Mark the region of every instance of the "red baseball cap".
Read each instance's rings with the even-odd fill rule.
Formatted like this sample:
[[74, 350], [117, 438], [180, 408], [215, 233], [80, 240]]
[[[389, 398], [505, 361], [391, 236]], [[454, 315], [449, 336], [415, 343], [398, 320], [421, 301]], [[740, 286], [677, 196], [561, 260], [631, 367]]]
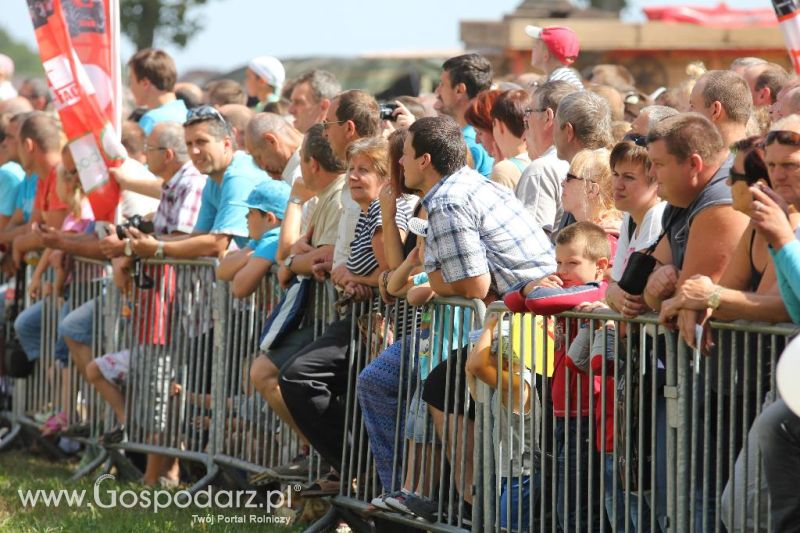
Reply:
[[579, 54], [580, 48], [579, 42], [577, 36], [574, 31], [569, 28], [556, 26], [543, 28], [535, 26], [529, 25], [524, 30], [529, 37], [536, 39], [541, 39], [545, 44], [551, 53], [562, 63], [568, 65], [574, 63]]

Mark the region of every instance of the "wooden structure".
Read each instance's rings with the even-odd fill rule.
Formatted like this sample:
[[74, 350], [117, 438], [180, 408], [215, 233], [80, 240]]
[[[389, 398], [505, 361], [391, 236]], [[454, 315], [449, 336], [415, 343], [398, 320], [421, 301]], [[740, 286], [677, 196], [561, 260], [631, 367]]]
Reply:
[[605, 63], [621, 64], [630, 69], [642, 90], [651, 91], [661, 86], [674, 86], [686, 78], [685, 69], [688, 63], [701, 60], [708, 69], [728, 68], [734, 58], [742, 56], [757, 56], [782, 65], [791, 71], [791, 65], [779, 27], [712, 28], [689, 24], [653, 22], [634, 24], [624, 23], [612, 15], [594, 10], [579, 10], [570, 6], [567, 2], [555, 0], [524, 0], [516, 10], [499, 21], [461, 21], [459, 34], [467, 49], [479, 51], [492, 59], [499, 73], [520, 74], [534, 70], [530, 65], [531, 39], [523, 32], [527, 24], [542, 26], [567, 25], [576, 32], [581, 44], [581, 53], [575, 67], [579, 70], [588, 66]]

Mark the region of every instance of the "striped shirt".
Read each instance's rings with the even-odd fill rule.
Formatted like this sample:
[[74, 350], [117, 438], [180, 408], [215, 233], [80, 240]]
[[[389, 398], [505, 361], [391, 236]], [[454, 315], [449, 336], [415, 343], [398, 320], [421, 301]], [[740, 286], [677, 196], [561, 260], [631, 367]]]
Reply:
[[567, 67], [559, 67], [549, 75], [547, 81], [555, 81], [562, 80], [568, 82], [583, 91], [584, 86], [578, 73], [574, 69]]
[[453, 174], [442, 178], [423, 198], [423, 204], [428, 212], [429, 225], [425, 249], [425, 272], [441, 270], [444, 281], [449, 283], [490, 273], [492, 280], [491, 286], [501, 296], [517, 283], [541, 278], [555, 271], [554, 249], [549, 239], [508, 188], [486, 180], [474, 170], [464, 167]]
[[[379, 199], [374, 199], [365, 213], [362, 211], [358, 219], [355, 230], [355, 237], [351, 243], [349, 256], [346, 265], [349, 271], [357, 276], [367, 276], [379, 267], [372, 245], [372, 239], [377, 229], [382, 227], [381, 213]], [[399, 230], [406, 231], [411, 208], [402, 197], [397, 200], [397, 208], [396, 223]]]

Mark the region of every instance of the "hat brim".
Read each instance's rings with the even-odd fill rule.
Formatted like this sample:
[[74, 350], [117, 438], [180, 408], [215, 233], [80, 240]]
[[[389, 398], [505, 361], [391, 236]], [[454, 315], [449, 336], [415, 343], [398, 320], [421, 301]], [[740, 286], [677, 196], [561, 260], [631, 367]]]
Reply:
[[229, 200], [228, 205], [239, 207], [244, 207], [250, 209], [258, 209], [264, 211], [261, 207], [249, 204], [247, 202], [239, 201], [230, 201]]
[[534, 39], [540, 39], [543, 28], [536, 26], [530, 25], [525, 26], [525, 33], [530, 37]]

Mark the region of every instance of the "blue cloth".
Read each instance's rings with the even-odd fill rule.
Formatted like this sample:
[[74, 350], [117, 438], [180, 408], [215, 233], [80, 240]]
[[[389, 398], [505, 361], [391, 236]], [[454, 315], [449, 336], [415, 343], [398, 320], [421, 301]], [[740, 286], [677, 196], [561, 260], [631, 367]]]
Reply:
[[38, 179], [37, 174], [32, 174], [25, 177], [25, 178], [19, 185], [16, 197], [15, 208], [23, 211], [23, 219], [26, 223], [30, 221], [30, 217], [32, 212], [37, 189]]
[[[39, 300], [22, 311], [15, 320], [14, 327], [23, 350], [31, 362], [37, 359], [41, 356], [42, 314], [43, 301]], [[63, 366], [67, 365], [69, 358], [68, 348], [59, 329], [59, 334], [57, 335], [54, 354], [55, 360], [61, 362]], [[67, 300], [59, 311], [59, 324], [70, 314], [71, 301]], [[91, 316], [90, 314], [88, 337], [91, 343]]]
[[489, 156], [484, 147], [477, 142], [475, 129], [470, 124], [461, 129], [467, 146], [472, 156], [475, 170], [488, 179], [491, 175], [494, 162], [493, 158]]
[[[499, 510], [500, 528], [504, 530], [508, 530], [508, 507], [511, 506], [511, 531], [529, 531], [528, 526], [530, 519], [530, 507], [529, 507], [531, 484], [531, 477], [533, 477], [533, 486], [534, 490], [538, 489], [540, 481], [540, 476], [538, 472], [532, 476], [525, 476], [508, 478], [504, 476], [501, 480], [501, 490]], [[538, 494], [534, 495], [534, 510], [536, 507], [536, 502], [538, 499]], [[520, 517], [518, 509], [522, 509]]]
[[800, 241], [794, 240], [781, 248], [776, 253], [770, 245], [769, 250], [774, 262], [777, 277], [781, 295], [788, 312], [793, 322], [797, 324], [800, 323]]
[[[609, 453], [605, 455], [605, 506], [608, 520], [612, 525], [612, 531], [626, 531], [625, 509], [626, 505], [625, 498], [626, 493], [622, 488], [618, 469], [614, 468], [614, 455]], [[630, 493], [629, 498], [630, 520], [630, 530], [636, 533], [639, 513], [639, 502], [637, 493]], [[651, 531], [650, 522], [650, 510], [647, 500], [643, 496], [642, 501], [642, 531]], [[616, 511], [614, 504], [614, 483], [616, 483]], [[618, 453], [622, 453], [621, 449]], [[635, 471], [632, 475], [636, 475]]]
[[[579, 518], [581, 522], [580, 530], [600, 531], [601, 511], [596, 495], [600, 494], [600, 478], [604, 472], [605, 466], [601, 456], [590, 438], [589, 426], [595, 421], [586, 416], [578, 418], [570, 417], [557, 417], [555, 421], [555, 453], [557, 457], [557, 469], [555, 473], [557, 480], [556, 498], [557, 502], [556, 508], [559, 524], [564, 532], [576, 530]], [[591, 474], [592, 483], [591, 492], [593, 496], [589, 501], [589, 488], [587, 482], [589, 475], [590, 454], [594, 470]], [[590, 507], [593, 519], [592, 525], [587, 523]], [[580, 475], [581, 485], [577, 484]]]
[[0, 166], [0, 214], [9, 217], [13, 214], [16, 208], [16, 201], [19, 188], [25, 177], [25, 172], [17, 162], [10, 161]]
[[175, 122], [181, 124], [185, 123], [188, 111], [183, 100], [176, 99], [159, 107], [148, 111], [140, 118], [139, 123], [145, 134], [149, 135], [156, 124], [162, 122]]
[[[407, 403], [404, 391], [408, 388], [400, 383], [401, 372], [408, 379], [408, 357], [403, 355], [409, 353], [412, 342], [408, 336], [391, 344], [362, 370], [357, 379], [356, 390], [377, 472], [385, 492], [399, 489], [403, 475], [401, 467], [395, 472], [393, 466], [396, 446], [402, 446], [396, 428], [405, 428], [405, 408], [400, 408], [400, 424], [396, 426], [399, 402]], [[393, 473], [395, 477], [395, 482], [392, 486]]]
[[263, 234], [259, 240], [250, 240], [247, 246], [254, 251], [252, 256], [272, 262], [275, 262], [276, 255], [278, 247], [278, 242], [281, 228], [279, 226], [268, 231]]
[[271, 179], [268, 175], [257, 167], [250, 156], [243, 152], [237, 151], [223, 176], [221, 184], [217, 183], [214, 179], [209, 178], [203, 191], [200, 210], [195, 227], [195, 233], [210, 233], [223, 234], [232, 236], [237, 245], [242, 248], [248, 244], [248, 233], [246, 220], [248, 208], [231, 204], [235, 202], [245, 203], [250, 192], [262, 181]]

